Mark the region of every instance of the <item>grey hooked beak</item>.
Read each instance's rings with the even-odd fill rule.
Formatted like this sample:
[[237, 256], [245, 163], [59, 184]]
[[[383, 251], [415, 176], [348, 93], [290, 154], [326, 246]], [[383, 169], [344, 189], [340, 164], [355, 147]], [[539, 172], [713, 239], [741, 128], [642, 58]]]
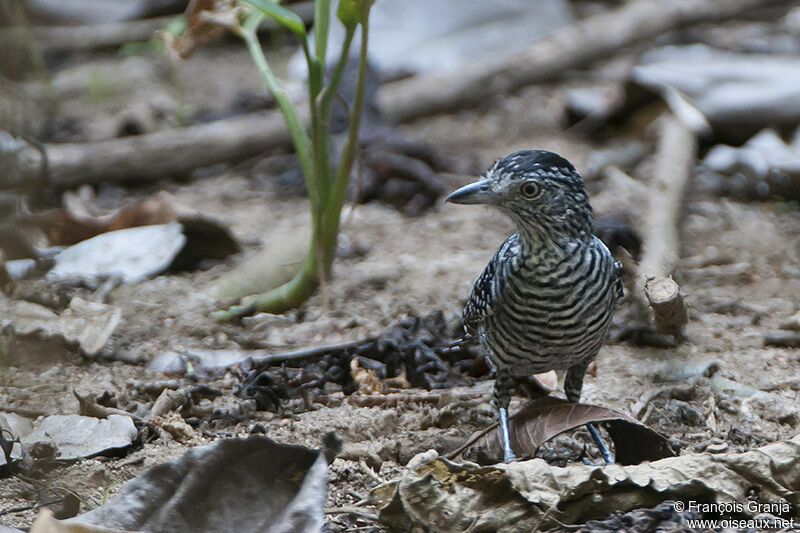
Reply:
[[488, 179], [484, 179], [465, 186], [455, 191], [448, 196], [445, 201], [458, 204], [496, 204], [500, 198], [493, 188], [492, 180]]

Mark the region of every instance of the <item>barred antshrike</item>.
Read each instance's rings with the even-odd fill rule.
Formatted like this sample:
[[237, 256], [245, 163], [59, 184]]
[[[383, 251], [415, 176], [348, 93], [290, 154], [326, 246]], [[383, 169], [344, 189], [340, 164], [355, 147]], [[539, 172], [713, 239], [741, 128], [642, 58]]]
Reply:
[[[487, 172], [484, 178], [452, 193], [446, 201], [463, 204], [486, 204], [497, 207], [512, 219], [518, 229], [500, 247], [476, 282], [462, 315], [468, 335], [478, 336], [496, 373], [494, 397], [499, 414], [505, 461], [515, 460], [509, 441], [508, 407], [514, 378], [555, 370], [567, 370], [564, 385], [567, 400], [579, 401], [586, 368], [606, 340], [613, 312], [623, 297], [615, 261], [607, 248], [592, 232], [592, 212], [582, 180], [572, 164], [557, 154], [540, 150], [519, 151], [497, 161]], [[614, 462], [596, 428], [589, 423], [588, 428], [607, 462]]]

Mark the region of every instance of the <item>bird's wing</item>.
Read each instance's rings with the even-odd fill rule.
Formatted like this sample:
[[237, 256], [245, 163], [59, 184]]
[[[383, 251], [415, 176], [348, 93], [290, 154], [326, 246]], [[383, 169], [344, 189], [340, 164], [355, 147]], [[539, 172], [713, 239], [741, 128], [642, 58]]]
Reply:
[[502, 290], [504, 277], [502, 269], [513, 263], [513, 257], [519, 252], [518, 234], [513, 234], [500, 247], [474, 284], [471, 294], [464, 308], [462, 317], [466, 331], [471, 334], [475, 335], [481, 322], [492, 313], [492, 306]]
[[613, 289], [615, 294], [615, 303], [618, 308], [621, 305], [624, 298], [624, 290], [621, 275], [623, 270], [623, 266], [621, 262], [615, 260], [608, 247], [604, 244], [602, 240], [595, 236], [593, 241], [595, 246], [599, 247], [602, 253], [611, 264]]
[[614, 286], [616, 298], [616, 303], [618, 307], [622, 304], [624, 297], [624, 290], [621, 275], [622, 275], [623, 267], [622, 263], [616, 260], [614, 263]]

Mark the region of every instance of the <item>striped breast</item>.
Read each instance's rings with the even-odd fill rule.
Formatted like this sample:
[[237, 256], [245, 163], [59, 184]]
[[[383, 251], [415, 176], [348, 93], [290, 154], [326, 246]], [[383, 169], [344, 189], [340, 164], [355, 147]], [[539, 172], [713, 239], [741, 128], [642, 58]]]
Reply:
[[497, 268], [495, 281], [492, 285], [491, 312], [484, 315], [478, 329], [481, 340], [488, 349], [492, 363], [497, 366], [511, 368], [514, 374], [525, 375], [556, 369], [565, 369], [579, 362], [593, 359], [606, 339], [612, 315], [618, 299], [618, 283], [613, 257], [600, 239], [594, 238], [588, 242], [574, 242], [560, 248], [528, 254], [519, 247], [516, 258]]

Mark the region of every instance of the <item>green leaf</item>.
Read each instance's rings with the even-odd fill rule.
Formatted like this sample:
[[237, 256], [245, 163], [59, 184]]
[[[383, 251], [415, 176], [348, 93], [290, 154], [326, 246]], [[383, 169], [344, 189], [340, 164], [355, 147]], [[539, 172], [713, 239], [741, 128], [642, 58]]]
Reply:
[[337, 12], [337, 16], [344, 26], [347, 28], [355, 27], [358, 23], [365, 24], [368, 18], [370, 9], [375, 0], [341, 0]]
[[306, 37], [306, 32], [305, 25], [301, 18], [294, 12], [270, 0], [245, 0], [245, 2], [260, 10], [276, 21], [278, 24], [301, 37]]

